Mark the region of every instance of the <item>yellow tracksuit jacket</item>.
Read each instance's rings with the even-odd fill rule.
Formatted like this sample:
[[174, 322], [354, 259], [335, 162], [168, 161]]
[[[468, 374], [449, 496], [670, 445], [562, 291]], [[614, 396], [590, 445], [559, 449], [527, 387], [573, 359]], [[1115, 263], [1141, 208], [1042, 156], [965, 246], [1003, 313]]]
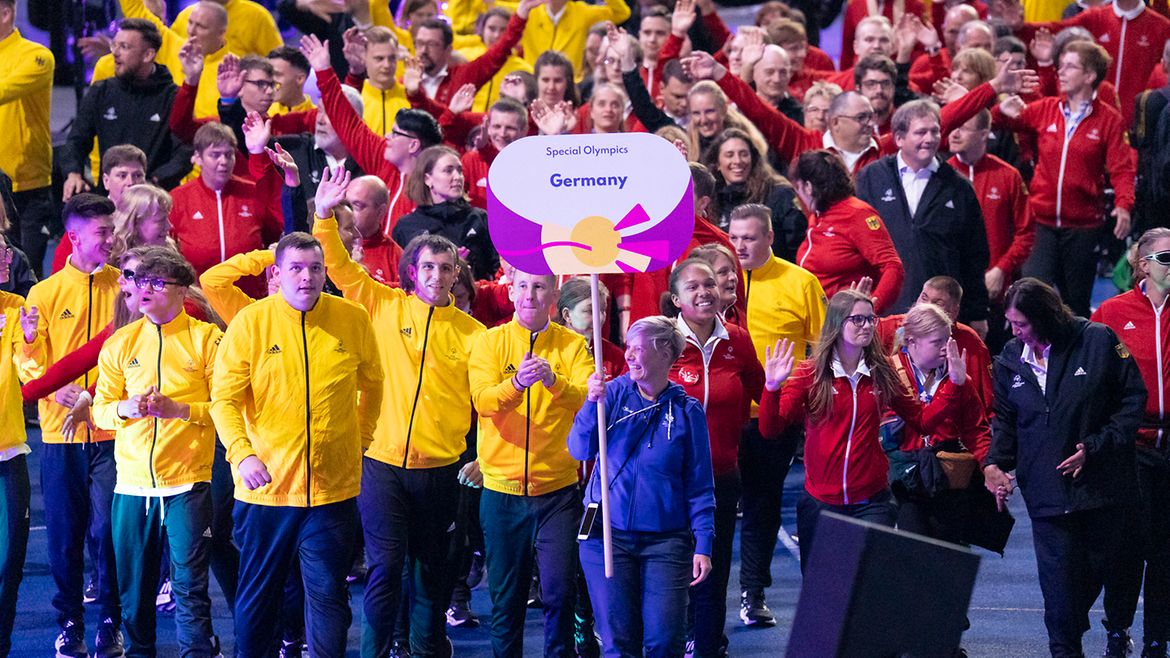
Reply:
[[407, 109], [411, 107], [403, 86], [399, 84], [388, 90], [381, 90], [374, 87], [367, 79], [363, 83], [361, 94], [363, 101], [363, 120], [370, 129], [376, 133], [384, 136], [389, 134], [394, 124], [397, 112], [401, 109]]
[[[220, 344], [212, 384], [211, 414], [230, 462], [236, 467], [244, 458], [254, 454], [265, 464], [273, 482], [251, 491], [236, 477], [235, 498], [243, 502], [269, 506], [314, 507], [350, 499], [360, 492], [361, 446], [370, 442], [381, 402], [383, 374], [368, 313], [355, 303], [324, 293], [310, 312], [296, 311], [278, 293], [246, 307], [232, 320]], [[245, 408], [254, 402], [254, 421], [246, 426]]]
[[25, 302], [24, 298], [12, 293], [0, 291], [0, 451], [5, 451], [25, 443], [27, 439], [23, 411], [18, 364], [25, 358], [25, 354], [34, 353], [36, 344], [26, 346], [18, 312]]
[[316, 109], [316, 106], [310, 98], [306, 97], [301, 103], [295, 106], [291, 107], [286, 106], [274, 101], [267, 112], [270, 117], [286, 114], [292, 112], [298, 112]]
[[[568, 453], [566, 440], [575, 416], [585, 399], [587, 378], [593, 371], [593, 361], [584, 338], [568, 329], [554, 323], [535, 335], [514, 320], [488, 330], [477, 341], [473, 349], [469, 370], [474, 405], [480, 415], [478, 453], [485, 488], [502, 493], [517, 495], [544, 495], [573, 484], [577, 481], [577, 463]], [[517, 391], [511, 380], [524, 356], [531, 348], [532, 354], [547, 359], [557, 378], [550, 390], [538, 382], [524, 391]]]
[[[251, 0], [228, 0], [222, 3], [228, 15], [228, 25], [225, 37], [230, 51], [242, 57], [251, 53], [265, 58], [270, 51], [283, 45], [283, 40], [272, 14], [261, 5]], [[177, 17], [171, 28], [185, 40], [188, 36], [187, 26], [190, 15], [194, 9], [194, 4], [183, 10]]]
[[[144, 317], [116, 331], [104, 344], [99, 357], [99, 374], [93, 409], [94, 420], [98, 427], [115, 432], [115, 456], [118, 484], [144, 488], [165, 488], [210, 481], [216, 433], [210, 416], [210, 391], [216, 353], [222, 334], [214, 324], [198, 321], [181, 311], [176, 317], [164, 325], [158, 325]], [[190, 406], [189, 419], [123, 418], [118, 414], [118, 402], [145, 392], [152, 387], [170, 399]]]
[[747, 327], [761, 364], [765, 357], [765, 348], [773, 346], [781, 337], [795, 343], [794, 353], [798, 362], [805, 358], [806, 350], [819, 336], [824, 319], [826, 301], [824, 292], [815, 275], [792, 263], [774, 256], [761, 267], [746, 272]]
[[200, 285], [210, 305], [226, 324], [230, 324], [239, 311], [253, 303], [253, 299], [236, 286], [236, 282], [243, 277], [263, 274], [266, 269], [274, 264], [274, 251], [267, 249], [262, 249], [238, 254], [208, 269], [199, 277]]
[[[511, 55], [493, 78], [478, 89], [475, 98], [471, 112], [487, 112], [491, 105], [499, 99], [500, 87], [507, 76], [517, 71], [532, 73], [533, 69], [529, 63], [516, 55]], [[487, 50], [482, 41], [477, 39], [477, 43], [465, 48], [461, 48], [457, 51], [470, 61], [484, 54]]]
[[51, 184], [52, 146], [50, 127], [51, 99], [55, 61], [52, 52], [43, 46], [23, 38], [17, 28], [0, 42], [0, 119], [6, 135], [0, 140], [0, 167], [12, 178], [14, 191], [18, 192], [45, 187]]
[[372, 443], [365, 452], [366, 457], [404, 468], [433, 468], [455, 463], [466, 448], [466, 435], [471, 425], [472, 411], [468, 373], [468, 363], [473, 343], [486, 330], [482, 324], [450, 303], [443, 307], [431, 307], [417, 297], [378, 282], [350, 257], [339, 237], [336, 220], [317, 218], [313, 233], [323, 244], [329, 277], [348, 299], [366, 308], [375, 327], [379, 354], [384, 374], [382, 404]]
[[[28, 381], [40, 375], [37, 371], [83, 345], [113, 320], [114, 303], [122, 303], [118, 283], [119, 271], [108, 264], [94, 273], [84, 272], [74, 267], [71, 256], [65, 267], [45, 280], [33, 286], [26, 302], [26, 308], [37, 307], [40, 314], [39, 337], [45, 340], [44, 349], [34, 356], [29, 354], [29, 365], [22, 368], [22, 378]], [[49, 397], [38, 401], [43, 443], [65, 443], [60, 430], [68, 410]], [[74, 442], [111, 440], [114, 434], [101, 430], [94, 431], [92, 435], [82, 427], [74, 437]], [[86, 389], [93, 384], [98, 374], [96, 367], [74, 382]]]
[[540, 54], [547, 50], [557, 50], [566, 56], [573, 65], [576, 80], [581, 81], [586, 38], [591, 27], [598, 22], [610, 21], [619, 25], [627, 20], [632, 13], [625, 0], [606, 0], [605, 5], [592, 5], [576, 0], [570, 0], [565, 6], [558, 22], [554, 23], [548, 12], [546, 4], [541, 4], [531, 11], [521, 42], [525, 60], [534, 65]]

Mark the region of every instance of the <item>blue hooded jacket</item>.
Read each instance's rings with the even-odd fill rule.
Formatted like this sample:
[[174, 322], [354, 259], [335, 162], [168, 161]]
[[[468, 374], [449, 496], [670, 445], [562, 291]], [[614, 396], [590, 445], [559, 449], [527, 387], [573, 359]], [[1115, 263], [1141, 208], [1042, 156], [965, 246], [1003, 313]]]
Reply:
[[[605, 403], [612, 526], [618, 530], [641, 532], [672, 532], [691, 530], [695, 543], [695, 553], [710, 556], [714, 537], [714, 489], [708, 431], [704, 412], [699, 401], [686, 395], [682, 386], [672, 383], [653, 401], [645, 400], [627, 373], [607, 383]], [[596, 403], [586, 402], [578, 413], [568, 439], [568, 448], [574, 458], [582, 461], [595, 458], [599, 451]], [[595, 468], [585, 492], [585, 503], [599, 502], [601, 497], [600, 468]]]

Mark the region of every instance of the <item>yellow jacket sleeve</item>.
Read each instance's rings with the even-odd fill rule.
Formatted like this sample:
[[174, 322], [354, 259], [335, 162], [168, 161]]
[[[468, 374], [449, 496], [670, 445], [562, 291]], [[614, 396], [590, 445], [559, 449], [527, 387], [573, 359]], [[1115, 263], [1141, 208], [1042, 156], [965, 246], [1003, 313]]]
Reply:
[[[218, 348], [223, 336], [222, 331], [215, 327], [203, 346], [203, 353], [204, 376], [209, 383], [213, 378]], [[187, 422], [203, 426], [214, 426], [210, 411], [211, 404], [209, 400], [190, 404], [190, 410]]]
[[219, 264], [212, 266], [199, 277], [200, 284], [212, 308], [218, 313], [225, 323], [229, 323], [240, 311], [255, 301], [234, 284], [245, 276], [260, 275], [270, 266], [274, 264], [274, 251], [263, 249], [238, 254]]
[[232, 324], [224, 335], [216, 357], [211, 394], [212, 399], [210, 411], [221, 442], [225, 446], [227, 461], [236, 466], [241, 460], [256, 453], [248, 436], [245, 421], [245, 400], [249, 393], [251, 372], [251, 355], [246, 344], [247, 336], [240, 324]]
[[[472, 348], [468, 366], [468, 373], [474, 408], [481, 416], [491, 417], [502, 411], [507, 411], [516, 407], [523, 398], [523, 392], [514, 387], [511, 376], [499, 381], [500, 368], [496, 358], [495, 347], [491, 341], [491, 334], [486, 332], [478, 336]], [[500, 339], [506, 339], [501, 334]]]
[[623, 0], [605, 0], [605, 6], [590, 5], [583, 2], [578, 3], [584, 8], [587, 8], [592, 16], [589, 24], [607, 20], [619, 25], [629, 19], [631, 15], [631, 10], [628, 4]]
[[357, 370], [357, 386], [359, 393], [358, 420], [363, 451], [373, 443], [375, 430], [380, 415], [384, 389], [383, 385], [384, 375], [372, 323], [367, 321], [362, 333], [362, 361]]
[[819, 338], [825, 315], [826, 303], [826, 297], [819, 280], [814, 277], [809, 277], [809, 281], [806, 285], [806, 302], [807, 316], [806, 341], [809, 346], [814, 345]]
[[116, 430], [124, 426], [129, 421], [118, 414], [118, 403], [127, 398], [124, 374], [118, 363], [118, 353], [125, 342], [119, 337], [111, 337], [104, 345], [99, 355], [98, 368], [99, 373], [94, 397], [93, 412], [94, 421], [99, 428], [109, 430]]
[[0, 70], [0, 104], [4, 104], [42, 92], [51, 87], [55, 63], [52, 53], [46, 49], [34, 56], [22, 56], [6, 63]]
[[314, 217], [313, 234], [322, 244], [328, 276], [342, 292], [345, 298], [362, 306], [371, 314], [380, 297], [392, 296], [405, 297], [406, 293], [399, 289], [390, 287], [378, 282], [358, 263], [352, 259], [341, 240], [335, 217], [326, 218]]
[[594, 371], [594, 361], [586, 344], [583, 340], [572, 356], [572, 360], [568, 368], [570, 374], [566, 377], [557, 377], [553, 385], [549, 390], [554, 398], [571, 407], [579, 407], [584, 404], [587, 394], [587, 380]]
[[[22, 343], [18, 358], [18, 370], [21, 381], [28, 382], [43, 376], [47, 367], [47, 353], [48, 327], [44, 317], [38, 322], [37, 335], [34, 343]], [[30, 310], [35, 307], [41, 307], [41, 301], [40, 290], [36, 286], [31, 290], [25, 306], [26, 310]]]

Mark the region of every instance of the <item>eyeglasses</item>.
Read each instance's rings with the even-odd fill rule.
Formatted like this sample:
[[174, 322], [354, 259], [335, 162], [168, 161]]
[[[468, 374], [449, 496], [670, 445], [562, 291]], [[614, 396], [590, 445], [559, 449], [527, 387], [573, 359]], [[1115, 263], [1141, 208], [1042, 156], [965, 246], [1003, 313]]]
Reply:
[[1143, 260], [1152, 261], [1164, 266], [1170, 266], [1170, 251], [1160, 251], [1143, 257]]
[[144, 277], [142, 278], [131, 279], [139, 290], [144, 290], [148, 288], [155, 292], [163, 292], [167, 285], [177, 285], [179, 282], [166, 280], [159, 278], [148, 278]]
[[244, 83], [250, 84], [255, 86], [261, 91], [268, 91], [274, 89], [275, 85], [274, 82], [266, 80], [244, 80]]
[[872, 315], [863, 315], [859, 314], [857, 315], [851, 315], [844, 317], [845, 321], [850, 323], [859, 328], [875, 324], [876, 320], [876, 316]]
[[841, 118], [850, 119], [860, 124], [868, 124], [873, 121], [875, 115], [871, 112], [863, 112], [856, 115], [837, 115]]
[[895, 83], [891, 80], [874, 80], [863, 80], [861, 84], [863, 89], [888, 88], [893, 88]]
[[402, 131], [396, 128], [392, 128], [391, 134], [409, 139], [418, 139], [416, 136]]

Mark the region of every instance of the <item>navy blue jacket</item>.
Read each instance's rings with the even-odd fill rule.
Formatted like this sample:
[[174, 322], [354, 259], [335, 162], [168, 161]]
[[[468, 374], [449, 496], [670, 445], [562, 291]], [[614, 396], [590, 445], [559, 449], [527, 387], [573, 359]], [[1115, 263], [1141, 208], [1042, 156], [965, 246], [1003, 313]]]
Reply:
[[[1049, 356], [1046, 387], [1043, 393], [1030, 366], [1020, 361], [1023, 345], [1019, 339], [1010, 340], [994, 363], [995, 412], [992, 443], [986, 463], [997, 465], [1006, 472], [1014, 469], [1031, 517], [1047, 517], [1133, 502], [1135, 493], [1134, 447], [1137, 428], [1143, 417], [1146, 389], [1136, 364], [1116, 334], [1105, 325], [1079, 318], [1070, 335], [1053, 343]], [[1073, 454], [1079, 442], [1086, 446], [1085, 466], [1077, 479], [1059, 473], [1056, 466]]]
[[[695, 553], [710, 556], [714, 537], [714, 490], [708, 431], [704, 412], [699, 401], [686, 395], [682, 386], [672, 383], [653, 401], [645, 400], [627, 373], [607, 383], [605, 403], [612, 526], [618, 530], [642, 532], [672, 532], [691, 530], [695, 541]], [[599, 451], [596, 403], [586, 402], [578, 413], [568, 439], [568, 448], [574, 458], [583, 461], [595, 458]], [[599, 502], [601, 496], [600, 469], [595, 467], [585, 492], [585, 503]]]

